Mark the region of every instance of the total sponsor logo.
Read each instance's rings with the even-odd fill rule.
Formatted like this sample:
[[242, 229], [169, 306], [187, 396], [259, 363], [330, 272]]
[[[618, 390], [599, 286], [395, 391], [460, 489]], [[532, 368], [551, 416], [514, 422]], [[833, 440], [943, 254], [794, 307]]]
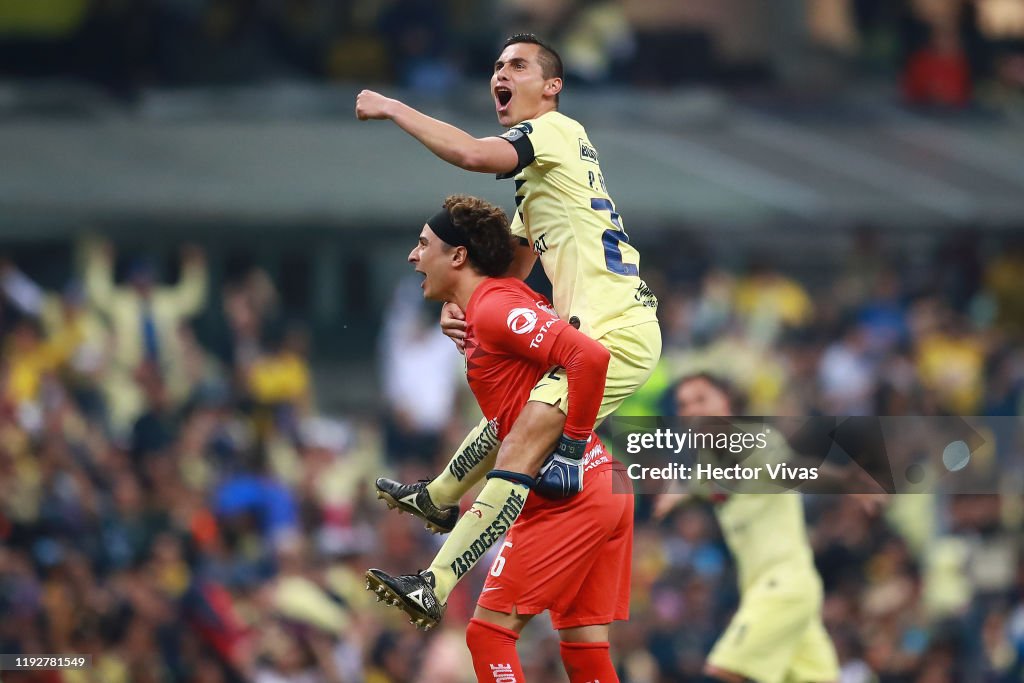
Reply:
[[543, 342], [547, 331], [557, 322], [558, 318], [552, 318], [543, 324], [536, 335], [531, 341], [530, 348], [538, 348]]
[[507, 326], [514, 334], [527, 334], [533, 331], [536, 325], [538, 318], [537, 314], [532, 310], [528, 308], [515, 308], [510, 311], [507, 317]]

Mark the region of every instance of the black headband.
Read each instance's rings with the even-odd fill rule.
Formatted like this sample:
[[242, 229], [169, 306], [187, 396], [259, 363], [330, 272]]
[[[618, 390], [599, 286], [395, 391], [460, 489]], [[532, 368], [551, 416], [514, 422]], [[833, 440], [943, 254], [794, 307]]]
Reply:
[[469, 248], [469, 238], [465, 231], [456, 227], [452, 221], [450, 213], [447, 208], [443, 208], [428, 220], [427, 224], [436, 235], [446, 243], [452, 246], [463, 246]]

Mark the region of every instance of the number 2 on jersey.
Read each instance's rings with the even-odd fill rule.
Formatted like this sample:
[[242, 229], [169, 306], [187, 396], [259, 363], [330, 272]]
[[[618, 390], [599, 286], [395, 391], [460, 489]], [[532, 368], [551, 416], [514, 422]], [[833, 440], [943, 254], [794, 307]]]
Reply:
[[639, 276], [638, 267], [634, 264], [623, 263], [621, 250], [619, 246], [621, 242], [629, 243], [629, 237], [622, 227], [617, 214], [610, 200], [603, 198], [591, 198], [591, 208], [598, 211], [610, 211], [610, 219], [615, 228], [605, 230], [601, 237], [604, 248], [607, 269], [614, 273], [627, 276]]

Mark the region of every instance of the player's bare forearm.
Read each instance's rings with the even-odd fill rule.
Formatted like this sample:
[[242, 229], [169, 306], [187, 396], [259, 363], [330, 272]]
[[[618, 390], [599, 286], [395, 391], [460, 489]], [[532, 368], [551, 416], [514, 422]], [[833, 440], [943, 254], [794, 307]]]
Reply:
[[113, 304], [114, 294], [114, 280], [113, 269], [114, 255], [113, 248], [109, 242], [95, 238], [87, 238], [83, 245], [85, 264], [85, 274], [84, 279], [86, 291], [92, 305], [103, 312], [107, 312]]
[[474, 171], [479, 169], [473, 167], [473, 160], [467, 152], [477, 140], [464, 131], [452, 125], [426, 115], [396, 100], [390, 111], [392, 121], [401, 128], [419, 141], [442, 160], [464, 169]]
[[428, 116], [398, 101], [392, 109], [392, 120], [400, 127], [418, 140], [438, 157], [465, 170], [487, 173], [504, 173], [512, 170], [519, 161], [513, 146], [497, 137], [479, 139], [450, 124]]
[[513, 471], [535, 476], [546, 458], [552, 453], [563, 430], [566, 417], [559, 407], [536, 401], [528, 401], [523, 408], [509, 432], [501, 443], [495, 464], [495, 469]]
[[657, 495], [655, 499], [651, 514], [654, 521], [662, 521], [676, 507], [689, 501], [692, 496], [688, 493], [670, 489], [670, 490]]
[[790, 460], [789, 464], [806, 469], [817, 469], [817, 478], [811, 481], [794, 479], [790, 482], [799, 485], [802, 491], [810, 493], [844, 493], [877, 498], [883, 505], [888, 497], [885, 489], [868, 474], [857, 465], [838, 466], [827, 463], [818, 464], [814, 459], [798, 456]]
[[842, 493], [854, 500], [863, 513], [873, 516], [881, 512], [888, 503], [890, 497], [883, 486], [857, 465], [837, 466], [824, 462], [818, 468], [818, 478], [812, 482], [795, 482], [801, 484], [801, 490], [807, 493]]
[[[849, 492], [850, 487], [855, 487], [858, 479], [852, 476], [848, 467], [840, 467], [826, 463], [817, 466], [818, 476], [814, 483], [823, 491], [838, 492]], [[796, 464], [799, 466], [814, 467], [814, 458], [800, 458]]]
[[496, 137], [476, 138], [455, 126], [429, 116], [398, 100], [384, 97], [371, 91], [364, 91], [357, 97], [357, 117], [361, 119], [389, 119], [421, 143], [442, 160], [466, 170], [488, 173], [503, 173], [513, 170], [518, 163], [518, 156], [514, 148], [506, 141]]

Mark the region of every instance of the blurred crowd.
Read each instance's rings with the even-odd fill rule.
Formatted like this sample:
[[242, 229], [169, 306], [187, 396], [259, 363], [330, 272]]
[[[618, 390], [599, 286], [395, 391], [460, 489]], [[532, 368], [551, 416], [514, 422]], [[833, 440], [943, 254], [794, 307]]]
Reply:
[[753, 254], [740, 273], [713, 266], [682, 269], [670, 267], [656, 291], [663, 291], [659, 313], [666, 334], [662, 379], [647, 384], [641, 415], [658, 406], [665, 415], [670, 407], [649, 402], [666, 381], [694, 366], [708, 365], [726, 368], [750, 395], [749, 413], [761, 415], [1019, 415], [1024, 397], [1024, 314], [1017, 284], [1024, 269], [1024, 245], [1019, 236], [982, 238], [968, 231], [947, 237], [930, 250], [892, 250], [877, 232], [865, 227], [853, 240], [848, 251], [810, 286], [772, 266], [767, 257]]
[[[3, 683], [469, 683], [473, 675], [462, 636], [484, 576], [478, 569], [453, 594], [444, 626], [425, 636], [363, 591], [362, 572], [372, 566], [403, 573], [426, 566], [441, 540], [373, 499], [373, 478], [384, 473], [409, 481], [432, 476], [476, 419], [457, 351], [437, 328], [437, 310], [423, 304], [417, 281], [400, 281], [382, 320], [377, 350], [380, 403], [348, 415], [326, 415], [318, 407], [310, 333], [282, 304], [281, 285], [258, 268], [242, 269], [220, 285], [200, 248], [183, 248], [176, 278], [164, 278], [158, 263], [92, 239], [79, 247], [71, 276], [62, 287], [43, 288], [14, 260], [0, 263], [0, 653], [92, 653], [90, 671], [2, 673]], [[17, 0], [0, 3], [0, 78], [83, 79], [130, 100], [143, 88], [244, 84], [281, 79], [391, 84], [425, 95], [443, 95], [487, 76], [501, 40], [512, 31], [534, 30], [561, 49], [571, 85], [669, 88], [690, 82], [743, 87], [798, 77], [813, 85], [879, 76], [898, 87], [909, 104], [959, 109], [980, 102], [1019, 102], [1024, 86], [1024, 3], [1019, 0], [469, 0]], [[1024, 402], [1024, 243], [1011, 237], [956, 236], [932, 253], [894, 253], [879, 235], [865, 231], [833, 272], [795, 273], [760, 256], [726, 269], [721, 259], [672, 246], [645, 250], [644, 275], [659, 298], [666, 353], [653, 379], [619, 412], [672, 415], [671, 383], [685, 373], [704, 370], [726, 374], [749, 396], [749, 415], [1021, 415]], [[826, 588], [825, 620], [840, 652], [844, 683], [1024, 682], [1024, 504], [1019, 427], [999, 452], [1003, 488], [986, 495], [897, 495], [881, 517], [871, 519], [841, 496], [806, 497], [811, 539]], [[650, 496], [640, 496], [634, 560], [633, 619], [613, 629], [613, 650], [623, 683], [667, 683], [697, 677], [703, 657], [728, 620], [737, 599], [733, 567], [708, 508], [694, 503], [658, 525], [650, 521]], [[521, 652], [531, 683], [565, 681], [554, 636], [540, 618], [523, 635]], [[216, 339], [197, 334], [196, 316], [218, 320]]]
[[[0, 263], [0, 616], [0, 652], [93, 654], [91, 671], [3, 673], [3, 680], [54, 683], [468, 683], [473, 675], [462, 636], [484, 576], [478, 569], [454, 592], [442, 628], [425, 636], [364, 590], [362, 574], [370, 565], [401, 573], [426, 566], [441, 541], [412, 519], [389, 512], [372, 497], [373, 477], [387, 473], [411, 482], [439, 469], [476, 416], [464, 388], [461, 356], [437, 328], [437, 310], [424, 305], [415, 281], [400, 281], [382, 318], [378, 350], [381, 405], [358, 415], [328, 416], [318, 410], [308, 333], [285, 315], [275, 283], [260, 269], [241, 270], [213, 292], [206, 256], [195, 246], [182, 249], [178, 278], [168, 283], [152, 260], [120, 255], [106, 242], [83, 243], [73, 277], [59, 290], [45, 291], [13, 262]], [[933, 253], [898, 255], [867, 231], [827, 277], [807, 280], [760, 259], [730, 271], [691, 252], [688, 263], [658, 262], [680, 251], [649, 249], [644, 274], [660, 298], [666, 354], [654, 378], [622, 413], [671, 414], [671, 382], [686, 371], [707, 370], [726, 374], [749, 394], [748, 414], [1020, 415], [1024, 393], [1024, 310], [1019, 293], [1024, 271], [1024, 243], [954, 237]], [[1024, 678], [1024, 499], [1011, 460], [1001, 494], [895, 496], [883, 516], [871, 519], [842, 496], [806, 496], [809, 530], [826, 589], [825, 620], [840, 652], [844, 683], [1020, 682]], [[733, 567], [708, 508], [694, 503], [657, 525], [650, 520], [651, 496], [639, 496], [631, 621], [613, 628], [613, 650], [623, 683], [667, 683], [697, 676], [703, 658], [738, 600]], [[564, 681], [555, 635], [539, 617], [520, 643], [529, 682]], [[210, 308], [224, 321], [222, 343], [199, 343], [191, 321]], [[1010, 448], [1020, 462], [1019, 428]]]
[[190, 322], [212, 302], [206, 257], [196, 246], [183, 248], [177, 283], [162, 284], [156, 262], [143, 257], [119, 260], [110, 244], [94, 239], [82, 246], [77, 274], [59, 291], [45, 291], [11, 261], [0, 266], [0, 322], [4, 333], [0, 437], [0, 649], [6, 653], [79, 652], [95, 655], [91, 671], [4, 675], [4, 680], [124, 683], [146, 681], [299, 681], [310, 666], [329, 681], [364, 680], [362, 643], [382, 627], [360, 628], [361, 587], [345, 559], [370, 547], [371, 539], [355, 525], [358, 487], [366, 483], [355, 464], [375, 469], [372, 458], [341, 459], [358, 439], [351, 426], [316, 415], [305, 330], [282, 315], [274, 285], [256, 268], [229, 280], [218, 297], [227, 340], [217, 354], [198, 343]]
[[[386, 81], [427, 94], [444, 94], [468, 76], [474, 79], [488, 73], [500, 41], [511, 32], [530, 30], [550, 39], [563, 55], [569, 80], [580, 85], [625, 84], [646, 87], [669, 87], [693, 82], [736, 85], [773, 82], [795, 62], [827, 64], [832, 56], [849, 67], [831, 78], [835, 83], [880, 72], [902, 83], [906, 98], [913, 103], [961, 107], [973, 101], [978, 87], [1018, 93], [1024, 85], [1024, 8], [1015, 0], [780, 0], [770, 6], [756, 0], [495, 0], [472, 2], [465, 0], [299, 0], [252, 2], [245, 0], [51, 0], [45, 3], [7, 2], [0, 6], [0, 74], [25, 77], [78, 77], [97, 83], [129, 99], [142, 87], [231, 84], [291, 78], [372, 83]], [[802, 80], [821, 86], [821, 69], [812, 69]]]
[[[1024, 244], [1018, 237], [981, 239], [969, 232], [951, 236], [930, 249], [894, 249], [877, 233], [865, 228], [846, 253], [806, 283], [770, 265], [765, 255], [752, 255], [746, 267], [732, 271], [705, 264], [665, 268], [660, 310], [666, 342], [660, 372], [623, 413], [674, 415], [669, 388], [677, 376], [708, 370], [731, 379], [749, 399], [748, 415], [950, 415], [1019, 416], [1024, 405], [1024, 315], [1017, 285], [1024, 270]], [[826, 586], [825, 621], [840, 653], [844, 682], [1021, 681], [1024, 673], [1024, 530], [1020, 423], [1010, 434], [988, 434], [999, 447], [987, 455], [1004, 483], [990, 487], [988, 494], [952, 496], [942, 492], [893, 496], [883, 518], [869, 520], [851, 500], [838, 496], [806, 496], [811, 542]], [[734, 578], [707, 508], [680, 511], [667, 529], [643, 529], [637, 538], [636, 598], [651, 600], [628, 627], [673, 681], [692, 675], [735, 604]]]

